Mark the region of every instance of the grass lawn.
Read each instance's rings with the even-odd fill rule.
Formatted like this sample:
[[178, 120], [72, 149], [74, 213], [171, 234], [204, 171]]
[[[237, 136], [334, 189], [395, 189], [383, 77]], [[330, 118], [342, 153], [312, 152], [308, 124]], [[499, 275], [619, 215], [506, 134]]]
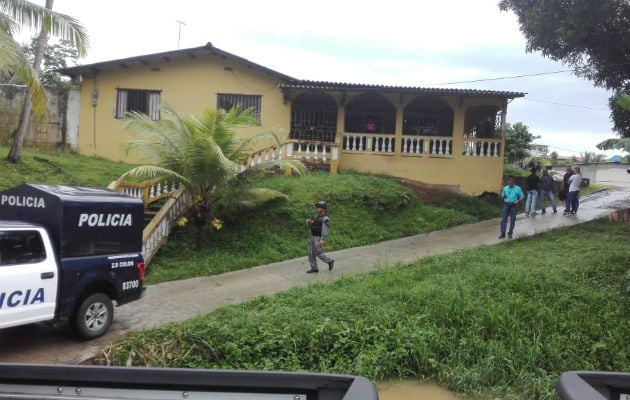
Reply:
[[263, 297], [238, 305], [225, 307], [185, 322], [120, 338], [99, 354], [107, 354], [118, 364], [177, 367], [317, 371], [364, 375], [374, 380], [409, 376], [439, 382], [456, 392], [478, 397], [555, 399], [554, 386], [561, 372], [569, 370], [630, 370], [630, 322], [628, 225], [599, 220], [501, 244], [425, 258], [411, 264], [394, 266], [373, 273], [292, 289], [277, 295]]
[[123, 173], [134, 167], [128, 164], [115, 162], [95, 157], [86, 157], [70, 152], [46, 151], [29, 148], [24, 148], [21, 163], [11, 163], [6, 158], [9, 152], [9, 147], [0, 146], [0, 191], [25, 183], [37, 183], [92, 186], [97, 187], [105, 187]]

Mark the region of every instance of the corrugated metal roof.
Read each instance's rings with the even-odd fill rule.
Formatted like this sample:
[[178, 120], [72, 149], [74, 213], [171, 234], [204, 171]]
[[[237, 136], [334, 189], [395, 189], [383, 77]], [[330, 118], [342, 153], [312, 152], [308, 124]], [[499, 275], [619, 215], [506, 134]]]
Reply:
[[231, 59], [248, 67], [255, 68], [269, 74], [288, 82], [297, 81], [297, 79], [248, 60], [217, 48], [209, 42], [203, 46], [150, 54], [89, 64], [59, 69], [58, 72], [68, 76], [76, 76], [80, 74], [88, 74], [99, 70], [115, 68], [125, 68], [134, 65], [142, 64], [149, 66], [152, 62], [159, 61], [171, 61], [172, 59], [187, 58], [193, 58], [208, 53], [217, 55], [227, 59]]
[[497, 96], [511, 98], [524, 97], [526, 93], [520, 92], [502, 91], [471, 89], [441, 88], [413, 87], [407, 86], [394, 86], [370, 84], [361, 84], [338, 82], [314, 81], [302, 80], [287, 83], [280, 85], [281, 88], [286, 89], [321, 90], [369, 91], [385, 91], [401, 93], [431, 94], [450, 95]]

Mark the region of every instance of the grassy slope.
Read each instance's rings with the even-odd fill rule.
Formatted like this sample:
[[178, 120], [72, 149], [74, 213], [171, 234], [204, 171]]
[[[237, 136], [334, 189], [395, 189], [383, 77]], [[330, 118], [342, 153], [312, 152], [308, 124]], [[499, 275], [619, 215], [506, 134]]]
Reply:
[[16, 164], [8, 162], [6, 158], [10, 148], [0, 146], [0, 190], [2, 190], [25, 183], [40, 183], [93, 186], [98, 187], [105, 187], [124, 172], [130, 169], [132, 165], [114, 162], [99, 158], [82, 156], [68, 152], [64, 153], [52, 151], [40, 151], [35, 149], [25, 148], [21, 162]]
[[264, 187], [275, 189], [289, 196], [289, 200], [271, 203], [254, 212], [241, 213], [232, 220], [225, 221], [223, 229], [217, 232], [206, 229], [207, 235], [203, 249], [195, 250], [193, 243], [193, 227], [189, 226], [172, 234], [169, 243], [162, 248], [148, 269], [147, 284], [213, 274], [304, 256], [306, 251], [308, 231], [304, 222], [306, 218], [315, 214], [314, 203], [321, 199], [329, 203], [329, 214], [332, 220], [331, 231], [326, 244], [327, 251], [359, 246], [384, 240], [430, 231], [498, 216], [499, 207], [473, 198], [451, 195], [437, 199], [436, 204], [423, 204], [418, 201], [414, 193], [394, 180], [388, 178], [349, 173], [337, 175], [315, 174], [298, 178], [280, 176], [264, 181]]
[[385, 269], [368, 275], [342, 279], [330, 284], [318, 284], [224, 308], [181, 324], [176, 324], [119, 339], [106, 352], [122, 365], [131, 359], [135, 365], [190, 367], [326, 371], [364, 375], [374, 379], [415, 376], [444, 383], [453, 390], [486, 398], [491, 395], [506, 398], [554, 398], [554, 386], [560, 373], [567, 370], [630, 370], [630, 361], [627, 340], [630, 335], [628, 286], [630, 282], [629, 266], [628, 226], [601, 220], [522, 239], [423, 259], [412, 264]]

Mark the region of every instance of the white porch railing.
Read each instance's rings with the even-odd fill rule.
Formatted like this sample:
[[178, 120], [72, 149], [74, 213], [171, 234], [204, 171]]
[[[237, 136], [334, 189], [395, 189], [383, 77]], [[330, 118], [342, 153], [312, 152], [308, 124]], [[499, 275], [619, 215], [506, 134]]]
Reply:
[[296, 140], [290, 140], [284, 143], [254, 152], [241, 166], [241, 170], [257, 165], [270, 160], [293, 160], [307, 162], [317, 162], [331, 165], [331, 173], [337, 170], [332, 168], [338, 163], [339, 157], [339, 151], [338, 147], [335, 143], [317, 142], [302, 141]]
[[402, 140], [401, 153], [405, 155], [418, 155], [447, 156], [452, 156], [453, 148], [453, 141], [452, 137], [422, 136], [403, 136]]
[[144, 202], [144, 207], [147, 208], [150, 204], [162, 199], [167, 198], [180, 187], [179, 182], [158, 178], [153, 180], [135, 183], [136, 182], [124, 182], [118, 183], [114, 182], [108, 187], [111, 189], [135, 198], [142, 199]]
[[119, 183], [116, 181], [109, 185], [108, 188], [143, 200], [145, 207], [154, 202], [161, 199], [167, 199], [167, 200], [143, 231], [143, 256], [147, 266], [159, 248], [166, 240], [171, 231], [174, 227], [177, 219], [184, 215], [190, 206], [191, 202], [191, 198], [189, 193], [184, 188], [179, 186], [176, 182], [157, 179], [140, 183], [124, 182]]
[[175, 226], [177, 219], [183, 216], [189, 208], [191, 203], [191, 195], [182, 187], [173, 192], [170, 197], [151, 221], [143, 230], [143, 254], [146, 265], [149, 263], [159, 248], [167, 239], [169, 234]]
[[478, 139], [464, 138], [464, 148], [463, 155], [471, 157], [500, 157], [500, 149], [502, 143], [500, 139]]
[[342, 148], [344, 152], [361, 152], [384, 153], [389, 153], [393, 154], [395, 151], [395, 139], [394, 135], [388, 135], [384, 134], [380, 135], [370, 134], [359, 134], [345, 133], [343, 136], [343, 144]]
[[[452, 137], [425, 136], [403, 136], [400, 148], [402, 154], [407, 155], [419, 155], [443, 156], [447, 157], [452, 156], [453, 150], [453, 141]], [[342, 148], [344, 152], [366, 152], [384, 154], [394, 154], [396, 144], [394, 135], [353, 134], [346, 133], [343, 137], [343, 146]]]

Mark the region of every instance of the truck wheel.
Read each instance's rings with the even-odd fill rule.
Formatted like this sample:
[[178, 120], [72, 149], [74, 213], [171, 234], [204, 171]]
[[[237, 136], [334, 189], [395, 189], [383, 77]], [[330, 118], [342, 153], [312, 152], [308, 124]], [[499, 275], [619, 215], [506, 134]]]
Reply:
[[106, 295], [102, 293], [97, 293], [89, 296], [84, 299], [78, 309], [73, 319], [73, 322], [79, 336], [84, 339], [93, 339], [104, 335], [110, 327], [113, 317], [113, 307], [111, 299]]

